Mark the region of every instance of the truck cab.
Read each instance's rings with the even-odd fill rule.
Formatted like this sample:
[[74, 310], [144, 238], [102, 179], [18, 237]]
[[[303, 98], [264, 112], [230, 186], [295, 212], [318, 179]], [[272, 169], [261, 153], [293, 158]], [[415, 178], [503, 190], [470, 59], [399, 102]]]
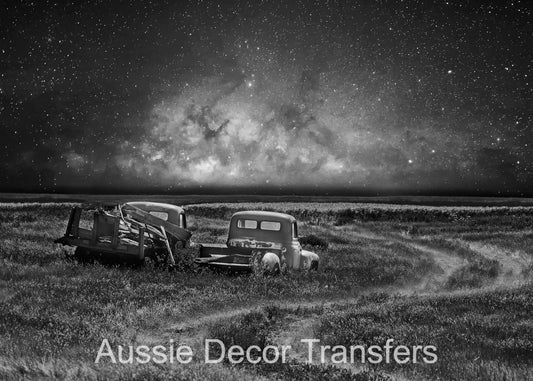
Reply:
[[219, 267], [239, 269], [251, 269], [255, 261], [259, 261], [263, 268], [272, 272], [277, 272], [284, 268], [297, 269], [316, 269], [318, 265], [318, 255], [309, 251], [303, 250], [298, 239], [298, 228], [296, 219], [288, 214], [263, 211], [243, 211], [235, 214], [231, 217], [227, 241], [225, 245], [209, 244], [201, 244], [200, 256], [197, 262]]
[[122, 206], [122, 210], [126, 212], [129, 210], [134, 210], [137, 208], [150, 214], [177, 227], [184, 229], [187, 229], [187, 225], [185, 212], [183, 208], [178, 206], [164, 203], [139, 201], [129, 202]]

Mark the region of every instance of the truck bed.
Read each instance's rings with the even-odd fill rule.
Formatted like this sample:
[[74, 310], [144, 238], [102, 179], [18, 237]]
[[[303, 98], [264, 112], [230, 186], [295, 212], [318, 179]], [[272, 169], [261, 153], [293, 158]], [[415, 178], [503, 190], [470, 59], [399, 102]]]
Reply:
[[84, 229], [79, 226], [82, 209], [78, 207], [74, 207], [71, 212], [65, 235], [54, 242], [61, 244], [80, 247], [95, 252], [120, 255], [140, 260], [144, 260], [144, 228], [140, 228], [136, 230], [137, 241], [127, 236], [126, 232], [122, 230], [120, 218], [103, 214], [95, 213], [93, 223], [93, 229]]
[[211, 243], [207, 244], [202, 243], [200, 246], [200, 251], [199, 258], [197, 258], [196, 263], [205, 265], [236, 270], [250, 270], [251, 266], [250, 262], [251, 256], [250, 250], [240, 250], [237, 248], [231, 248], [224, 244]]
[[199, 256], [202, 257], [209, 257], [212, 255], [230, 255], [232, 252], [230, 248], [225, 244], [213, 243], [204, 243], [200, 244], [200, 251]]

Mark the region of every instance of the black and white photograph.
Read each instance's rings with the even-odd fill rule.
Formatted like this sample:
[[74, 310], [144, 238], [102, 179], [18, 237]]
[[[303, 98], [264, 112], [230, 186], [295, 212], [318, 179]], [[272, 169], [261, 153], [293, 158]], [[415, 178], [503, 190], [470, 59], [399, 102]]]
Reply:
[[240, 380], [387, 381], [533, 381], [533, 3], [528, 0], [115, 0], [14, 0], [1, 2], [0, 21], [0, 380], [151, 380], [234, 381]]

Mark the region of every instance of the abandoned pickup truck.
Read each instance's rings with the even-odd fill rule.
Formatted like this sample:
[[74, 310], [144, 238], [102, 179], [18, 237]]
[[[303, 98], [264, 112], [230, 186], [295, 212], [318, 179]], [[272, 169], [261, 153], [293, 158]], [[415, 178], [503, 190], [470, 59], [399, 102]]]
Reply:
[[[112, 213], [100, 208], [93, 213], [92, 229], [81, 227], [80, 223], [83, 210], [79, 207], [74, 207], [71, 212], [65, 235], [54, 242], [77, 247], [74, 256], [83, 261], [97, 259], [103, 261], [114, 261], [119, 260], [125, 262], [144, 263], [145, 258], [151, 258], [157, 265], [166, 262], [171, 266], [175, 264], [174, 256], [179, 254], [179, 250], [188, 246], [191, 234], [186, 228], [185, 211], [180, 207], [168, 204], [151, 202], [130, 202], [122, 205], [118, 205]], [[83, 221], [84, 225], [91, 224], [87, 221]]]
[[319, 258], [317, 254], [303, 249], [298, 240], [297, 222], [294, 217], [286, 214], [262, 211], [244, 211], [233, 214], [230, 223], [227, 244], [200, 244], [200, 253], [195, 262], [218, 268], [253, 271], [254, 267], [269, 273], [277, 273], [283, 269], [297, 269], [314, 270], [318, 269]]

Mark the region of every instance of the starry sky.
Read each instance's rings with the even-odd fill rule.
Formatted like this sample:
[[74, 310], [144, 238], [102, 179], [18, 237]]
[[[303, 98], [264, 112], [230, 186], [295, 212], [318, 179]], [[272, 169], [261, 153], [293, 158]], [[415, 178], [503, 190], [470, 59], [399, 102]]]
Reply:
[[533, 48], [533, 4], [529, 1], [259, 1], [12, 1], [4, 3], [0, 18], [0, 148], [0, 191], [45, 192], [149, 192], [164, 193], [207, 192], [389, 194], [506, 195], [533, 196]]

